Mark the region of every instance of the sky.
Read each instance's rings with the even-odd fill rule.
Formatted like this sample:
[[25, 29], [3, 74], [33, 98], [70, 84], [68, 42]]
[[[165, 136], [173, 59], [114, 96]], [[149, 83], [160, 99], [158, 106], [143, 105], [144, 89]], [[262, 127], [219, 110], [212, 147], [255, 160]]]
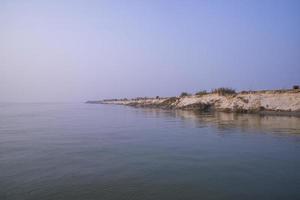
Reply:
[[0, 0], [0, 102], [80, 102], [95, 99], [149, 96], [175, 96], [184, 91], [193, 93], [202, 90], [209, 90], [219, 87], [229, 87], [239, 90], [252, 90], [290, 88], [296, 84], [300, 84], [300, 0], [268, 0], [224, 0], [220, 1], [214, 0], [179, 0], [118, 0], [99, 1], [87, 0], [48, 0]]

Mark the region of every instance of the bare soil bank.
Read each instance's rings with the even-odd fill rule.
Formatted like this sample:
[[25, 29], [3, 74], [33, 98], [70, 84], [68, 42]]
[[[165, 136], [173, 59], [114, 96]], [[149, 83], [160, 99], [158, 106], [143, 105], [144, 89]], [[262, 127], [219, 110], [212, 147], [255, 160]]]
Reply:
[[169, 109], [180, 109], [191, 110], [212, 111], [210, 110], [219, 111], [234, 112], [249, 113], [279, 114], [285, 114], [300, 115], [300, 89], [295, 90], [280, 90], [258, 91], [244, 92], [228, 95], [222, 95], [214, 93], [210, 93], [201, 95], [196, 95], [180, 97], [156, 98], [148, 98], [126, 99], [101, 100], [99, 101], [89, 101], [86, 103], [114, 104], [141, 107], [145, 107]]

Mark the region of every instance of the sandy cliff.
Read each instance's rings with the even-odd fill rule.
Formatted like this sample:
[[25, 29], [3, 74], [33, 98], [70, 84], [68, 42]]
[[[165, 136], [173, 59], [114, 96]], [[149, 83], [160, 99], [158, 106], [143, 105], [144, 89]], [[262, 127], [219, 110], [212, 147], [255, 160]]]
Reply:
[[180, 97], [160, 98], [134, 99], [126, 100], [108, 100], [89, 102], [88, 103], [116, 104], [142, 107], [152, 107], [172, 109], [212, 110], [234, 112], [266, 112], [270, 111], [285, 112], [300, 112], [300, 90], [287, 90], [285, 91], [270, 91], [250, 92], [240, 93], [232, 95], [222, 95], [211, 93], [199, 96], [195, 95], [191, 96]]

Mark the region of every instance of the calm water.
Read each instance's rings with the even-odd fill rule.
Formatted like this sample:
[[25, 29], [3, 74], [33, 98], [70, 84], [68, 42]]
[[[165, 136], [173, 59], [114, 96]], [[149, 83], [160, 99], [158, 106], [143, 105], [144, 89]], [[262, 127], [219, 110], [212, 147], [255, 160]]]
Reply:
[[185, 111], [170, 111], [147, 109], [138, 109], [120, 106], [84, 104], [0, 104], [0, 200], [20, 199], [57, 200], [63, 199], [82, 200], [144, 200], [151, 199], [155, 200], [226, 199], [300, 199], [300, 118], [250, 115], [239, 115], [220, 113], [209, 113], [203, 114]]

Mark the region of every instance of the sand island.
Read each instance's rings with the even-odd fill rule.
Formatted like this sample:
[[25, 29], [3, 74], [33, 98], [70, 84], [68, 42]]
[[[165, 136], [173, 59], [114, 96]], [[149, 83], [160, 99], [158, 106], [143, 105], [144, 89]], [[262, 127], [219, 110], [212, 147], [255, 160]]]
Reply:
[[211, 111], [235, 112], [244, 113], [256, 113], [285, 114], [300, 115], [300, 89], [296, 86], [294, 89], [286, 90], [273, 90], [249, 91], [235, 92], [235, 90], [227, 88], [220, 88], [210, 91], [212, 92], [201, 91], [193, 95], [183, 92], [180, 96], [172, 97], [154, 97], [156, 98], [141, 97], [130, 99], [125, 98], [123, 99], [107, 99], [95, 101], [88, 101], [85, 103], [108, 104], [113, 104], [140, 107], [158, 108], [167, 109], [179, 109], [190, 110]]

